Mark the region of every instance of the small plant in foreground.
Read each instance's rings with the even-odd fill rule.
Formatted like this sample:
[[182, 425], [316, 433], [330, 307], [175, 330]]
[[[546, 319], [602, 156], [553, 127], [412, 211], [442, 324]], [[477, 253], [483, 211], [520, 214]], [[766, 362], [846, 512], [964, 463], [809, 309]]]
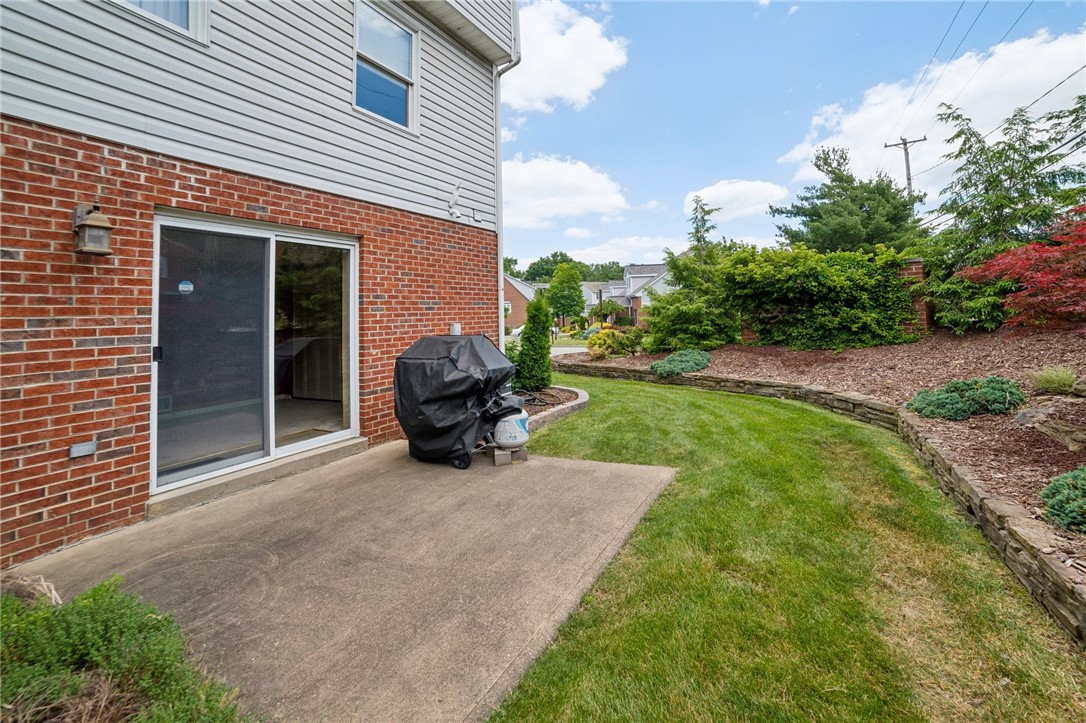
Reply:
[[235, 721], [243, 719], [234, 701], [236, 692], [206, 677], [185, 657], [187, 644], [184, 635], [172, 618], [119, 589], [122, 579], [116, 575], [63, 605], [53, 607], [41, 599], [31, 604], [5, 593], [0, 600], [0, 624], [3, 634], [0, 644], [0, 699], [6, 720], [85, 720], [75, 715], [91, 703], [104, 714], [95, 720], [163, 720]]
[[963, 420], [975, 415], [1006, 413], [1016, 408], [1024, 402], [1024, 397], [1017, 382], [997, 376], [991, 377], [952, 381], [938, 390], [921, 390], [905, 406], [923, 417], [940, 418], [958, 421]]
[[686, 349], [673, 353], [664, 359], [653, 362], [650, 366], [651, 370], [661, 377], [667, 377], [676, 376], [683, 373], [698, 371], [708, 367], [710, 359], [708, 352], [692, 349]]
[[1026, 375], [1035, 389], [1042, 393], [1065, 394], [1069, 393], [1075, 382], [1076, 378], [1075, 372], [1071, 367], [1049, 365], [1038, 371], [1027, 371]]
[[1057, 476], [1040, 492], [1040, 496], [1047, 506], [1047, 516], [1051, 521], [1069, 530], [1086, 533], [1086, 464], [1073, 471]]

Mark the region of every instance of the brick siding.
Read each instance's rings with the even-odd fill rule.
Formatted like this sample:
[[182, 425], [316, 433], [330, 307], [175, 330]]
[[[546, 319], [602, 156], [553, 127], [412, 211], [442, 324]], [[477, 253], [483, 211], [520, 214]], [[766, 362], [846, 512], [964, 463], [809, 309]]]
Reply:
[[[156, 209], [177, 209], [354, 236], [359, 239], [359, 417], [362, 434], [375, 444], [401, 436], [393, 412], [392, 373], [395, 357], [421, 335], [447, 333], [450, 322], [459, 322], [465, 334], [484, 333], [497, 340], [497, 238], [494, 232], [196, 163], [4, 116], [2, 122], [0, 284], [0, 567], [15, 564], [74, 541], [143, 519], [149, 494], [150, 467], [153, 223]], [[76, 255], [70, 216], [75, 205], [97, 201], [113, 223], [113, 256]], [[97, 454], [69, 460], [70, 444], [97, 441]]]

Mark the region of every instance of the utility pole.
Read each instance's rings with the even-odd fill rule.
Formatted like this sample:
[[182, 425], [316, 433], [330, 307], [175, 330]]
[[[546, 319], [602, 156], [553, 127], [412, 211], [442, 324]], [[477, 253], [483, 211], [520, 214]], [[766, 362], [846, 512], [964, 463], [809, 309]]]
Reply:
[[909, 141], [904, 137], [900, 138], [901, 143], [889, 144], [884, 144], [884, 148], [895, 147], [902, 147], [904, 152], [907, 187], [909, 195], [913, 194], [911, 170], [909, 152], [909, 146], [927, 140], [926, 135], [921, 139]]

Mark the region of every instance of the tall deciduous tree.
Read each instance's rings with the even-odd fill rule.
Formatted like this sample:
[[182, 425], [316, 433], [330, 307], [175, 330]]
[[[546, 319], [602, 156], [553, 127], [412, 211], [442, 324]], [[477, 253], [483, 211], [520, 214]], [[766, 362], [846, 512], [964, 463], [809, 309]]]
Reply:
[[939, 208], [937, 219], [949, 219], [949, 226], [908, 251], [924, 258], [928, 278], [923, 288], [927, 299], [935, 303], [935, 321], [959, 334], [974, 328], [993, 330], [1006, 318], [1003, 297], [1016, 287], [1008, 278], [968, 277], [956, 273], [964, 268], [979, 265], [1003, 252], [1046, 237], [1046, 229], [1063, 213], [1086, 202], [1086, 166], [1065, 160], [1086, 145], [1086, 95], [1078, 96], [1070, 108], [1032, 118], [1024, 107], [1016, 110], [1002, 125], [995, 140], [977, 131], [959, 109], [944, 104], [938, 119], [956, 128], [948, 142], [956, 148], [943, 158], [960, 163], [950, 184], [942, 190], [946, 198]]
[[566, 317], [577, 316], [583, 313], [585, 305], [581, 284], [582, 277], [577, 268], [572, 264], [564, 263], [557, 266], [551, 280], [546, 297], [555, 316], [561, 317], [564, 326]]
[[524, 272], [517, 269], [518, 259], [511, 257], [503, 257], [503, 272], [508, 275], [518, 278], [523, 278]]
[[942, 192], [946, 198], [938, 209], [938, 215], [951, 218], [951, 225], [932, 245], [937, 257], [926, 256], [936, 275], [945, 278], [961, 268], [981, 262], [1004, 250], [1045, 238], [1047, 230], [1061, 214], [1086, 202], [1086, 166], [1064, 160], [1086, 145], [1086, 95], [1077, 96], [1073, 107], [1032, 118], [1026, 108], [1019, 108], [1002, 124], [999, 139], [991, 141], [974, 128], [971, 121], [957, 108], [943, 104], [937, 119], [954, 127], [955, 131], [947, 143], [957, 147], [943, 158], [960, 163], [949, 185]]
[[538, 282], [549, 282], [553, 275], [559, 264], [576, 264], [577, 262], [565, 252], [559, 251], [555, 251], [549, 255], [540, 258], [530, 264], [524, 273], [524, 279], [529, 281]]
[[922, 194], [910, 194], [904, 189], [896, 185], [890, 177], [880, 172], [872, 180], [858, 180], [850, 169], [850, 159], [847, 149], [836, 147], [817, 149], [813, 162], [815, 167], [828, 178], [824, 183], [806, 187], [791, 206], [770, 206], [769, 215], [798, 220], [798, 227], [779, 223], [776, 228], [791, 246], [802, 244], [819, 252], [841, 251], [873, 252], [877, 243], [900, 251], [924, 235], [914, 212], [914, 205], [924, 199]]

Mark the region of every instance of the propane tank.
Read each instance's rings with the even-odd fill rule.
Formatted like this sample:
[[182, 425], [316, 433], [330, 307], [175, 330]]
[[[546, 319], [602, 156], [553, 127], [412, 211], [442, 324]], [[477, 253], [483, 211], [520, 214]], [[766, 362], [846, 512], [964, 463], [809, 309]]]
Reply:
[[529, 438], [528, 425], [529, 416], [525, 411], [520, 412], [504, 417], [497, 422], [494, 433], [494, 440], [499, 447], [506, 450], [514, 450], [525, 446]]

